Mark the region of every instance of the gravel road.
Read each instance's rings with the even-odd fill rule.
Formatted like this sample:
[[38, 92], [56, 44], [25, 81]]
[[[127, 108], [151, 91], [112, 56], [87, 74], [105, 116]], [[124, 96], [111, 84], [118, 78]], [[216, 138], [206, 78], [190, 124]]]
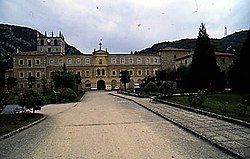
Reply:
[[37, 159], [64, 158], [87, 159], [99, 158], [103, 159], [118, 158], [130, 159], [131, 158], [160, 158], [158, 159], [169, 158], [187, 159], [215, 158], [222, 159], [231, 157], [204, 141], [179, 128], [167, 121], [148, 111], [132, 102], [116, 97], [110, 96], [107, 92], [101, 91], [95, 91], [93, 92], [87, 92], [82, 102], [65, 104], [49, 105], [45, 106], [41, 112], [49, 116], [46, 120], [30, 128], [0, 142], [0, 158], [9, 158], [26, 159], [33, 158]]

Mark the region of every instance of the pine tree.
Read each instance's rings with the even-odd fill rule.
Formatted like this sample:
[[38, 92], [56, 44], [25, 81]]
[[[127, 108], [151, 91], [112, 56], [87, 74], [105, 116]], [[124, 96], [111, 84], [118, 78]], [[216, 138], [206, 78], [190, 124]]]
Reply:
[[232, 90], [236, 92], [250, 92], [250, 74], [249, 70], [250, 52], [250, 30], [248, 30], [247, 37], [244, 44], [243, 45], [240, 53], [237, 57], [234, 63], [235, 63], [233, 67], [230, 69], [229, 74], [229, 83]]
[[130, 82], [130, 77], [131, 77], [128, 70], [124, 70], [126, 71], [121, 71], [120, 74], [120, 81], [123, 85], [124, 83], [124, 89], [126, 92], [126, 84]]
[[208, 34], [206, 33], [206, 29], [204, 24], [202, 23], [199, 29], [199, 34], [196, 43], [196, 47], [193, 56], [192, 62], [190, 68], [190, 78], [189, 76], [190, 87], [193, 89], [206, 90], [204, 89], [214, 90], [219, 88], [218, 83], [222, 83], [220, 82], [221, 76], [221, 72], [218, 65], [217, 66], [215, 54], [212, 48]]

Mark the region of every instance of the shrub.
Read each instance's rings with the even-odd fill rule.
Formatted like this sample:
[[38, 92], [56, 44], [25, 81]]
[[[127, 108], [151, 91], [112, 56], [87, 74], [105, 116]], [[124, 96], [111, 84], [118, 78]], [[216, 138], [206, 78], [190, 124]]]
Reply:
[[245, 116], [247, 112], [247, 108], [250, 106], [250, 96], [243, 96], [241, 100], [241, 102], [242, 103], [238, 104], [238, 116]]
[[39, 93], [33, 90], [27, 90], [27, 91], [19, 96], [18, 103], [20, 106], [24, 106], [28, 109], [32, 109], [33, 107], [33, 112], [35, 112], [35, 110], [39, 110], [41, 107], [41, 106], [45, 105], [45, 98]]
[[165, 82], [161, 85], [159, 89], [160, 93], [164, 94], [165, 97], [167, 95], [172, 96], [174, 89], [174, 88], [171, 82], [170, 81], [166, 81], [168, 82]]
[[150, 93], [157, 92], [158, 91], [158, 87], [155, 83], [151, 81], [152, 82], [150, 82], [144, 87], [144, 91], [147, 93], [152, 94]]
[[189, 95], [188, 98], [189, 105], [196, 106], [197, 107], [201, 107], [203, 104], [205, 100], [205, 96], [203, 95]]
[[61, 102], [71, 102], [75, 100], [77, 96], [77, 95], [72, 89], [68, 88], [67, 88], [63, 90], [62, 91], [60, 95], [60, 98]]

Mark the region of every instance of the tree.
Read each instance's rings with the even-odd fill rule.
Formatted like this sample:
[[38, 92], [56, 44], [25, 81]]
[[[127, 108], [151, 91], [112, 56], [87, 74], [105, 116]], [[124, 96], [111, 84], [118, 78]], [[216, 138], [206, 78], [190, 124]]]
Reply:
[[215, 54], [212, 48], [208, 34], [206, 33], [206, 29], [204, 24], [202, 23], [199, 29], [199, 34], [196, 43], [196, 47], [193, 56], [192, 62], [190, 68], [190, 74], [189, 78], [190, 86], [192, 89], [205, 90], [205, 89], [214, 90], [218, 89], [217, 84], [219, 83], [220, 75], [221, 72], [219, 67], [216, 62], [216, 59]]
[[17, 85], [17, 79], [13, 77], [8, 77], [6, 80], [6, 82], [8, 90], [13, 90], [11, 89]]
[[250, 74], [249, 69], [250, 51], [250, 30], [248, 30], [247, 37], [244, 44], [243, 45], [239, 55], [237, 57], [233, 66], [230, 70], [228, 80], [229, 78], [229, 84], [233, 92], [240, 92], [245, 93], [243, 92], [249, 93], [250, 91]]
[[42, 83], [43, 95], [46, 95], [47, 93], [47, 81], [45, 75], [42, 75], [41, 82]]
[[18, 103], [20, 106], [24, 106], [28, 109], [33, 109], [33, 113], [34, 113], [36, 109], [37, 110], [41, 109], [41, 106], [45, 105], [45, 100], [43, 96], [37, 92], [33, 90], [29, 89], [31, 90], [28, 90], [24, 93], [19, 96]]
[[188, 79], [189, 71], [189, 67], [184, 66], [180, 66], [176, 71], [176, 75], [177, 87], [181, 89], [185, 89], [184, 90], [188, 88], [189, 83]]
[[165, 97], [167, 95], [172, 96], [174, 89], [173, 84], [169, 81], [163, 83], [162, 84], [159, 89], [160, 93], [164, 94]]
[[53, 83], [56, 90], [59, 89], [72, 88], [70, 89], [75, 90], [76, 86], [76, 78], [73, 72], [68, 72], [66, 67], [65, 65], [61, 68], [64, 70], [60, 71], [57, 71], [53, 73], [51, 78], [52, 78]]
[[33, 76], [29, 76], [27, 79], [28, 84], [29, 88], [33, 88], [32, 87], [36, 82], [36, 78]]
[[124, 89], [126, 92], [126, 84], [130, 82], [130, 77], [131, 77], [128, 70], [123, 70], [125, 71], [121, 71], [120, 74], [120, 81], [123, 85], [124, 83]]
[[81, 83], [81, 78], [80, 73], [76, 73], [78, 74], [75, 74], [76, 84], [76, 91], [78, 94], [78, 89], [80, 88], [78, 88]]

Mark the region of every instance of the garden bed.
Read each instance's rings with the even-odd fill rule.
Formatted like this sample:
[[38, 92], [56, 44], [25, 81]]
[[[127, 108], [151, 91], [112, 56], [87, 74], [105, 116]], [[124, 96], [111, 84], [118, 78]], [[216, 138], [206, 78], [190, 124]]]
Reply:
[[33, 113], [21, 113], [19, 114], [1, 114], [0, 117], [0, 136], [1, 136], [8, 133], [13, 131], [24, 126], [29, 125], [29, 124], [34, 122], [44, 117], [44, 115], [43, 114]]
[[173, 102], [184, 105], [190, 107], [196, 108], [207, 111], [219, 114], [230, 117], [238, 119], [245, 121], [250, 122], [250, 112], [249, 107], [247, 110], [245, 115], [243, 116], [241, 116], [238, 114], [239, 110], [239, 103], [241, 103], [241, 99], [244, 95], [245, 96], [250, 94], [207, 94], [209, 95], [205, 95], [205, 99], [202, 105], [202, 106], [197, 107], [189, 104], [188, 96], [176, 96], [166, 99], [168, 101]]

